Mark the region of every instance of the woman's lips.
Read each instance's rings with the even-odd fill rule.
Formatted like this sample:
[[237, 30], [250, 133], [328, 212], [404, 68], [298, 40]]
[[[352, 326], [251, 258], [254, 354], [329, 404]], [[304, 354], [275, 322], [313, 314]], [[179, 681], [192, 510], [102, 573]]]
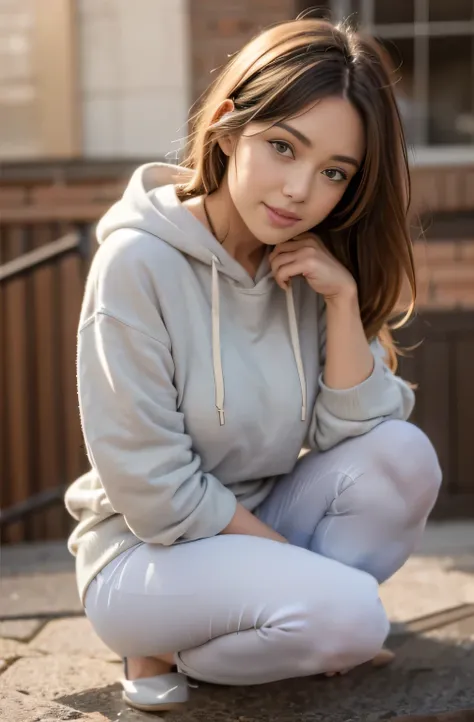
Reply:
[[278, 212], [278, 210], [268, 206], [264, 202], [265, 209], [267, 213], [268, 218], [271, 225], [278, 228], [286, 228], [290, 227], [294, 225], [302, 219], [295, 217], [291, 217], [287, 215], [284, 215], [284, 212]]

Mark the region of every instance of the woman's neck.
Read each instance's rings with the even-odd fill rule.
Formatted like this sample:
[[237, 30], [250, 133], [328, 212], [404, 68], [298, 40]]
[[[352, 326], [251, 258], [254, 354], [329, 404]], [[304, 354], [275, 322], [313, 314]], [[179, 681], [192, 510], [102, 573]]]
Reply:
[[[229, 254], [237, 260], [251, 276], [254, 278], [267, 249], [249, 230], [242, 220], [231, 199], [225, 179], [217, 190], [208, 196], [202, 196], [183, 203], [194, 216], [209, 228], [206, 216], [206, 210], [213, 227], [209, 229]], [[207, 203], [204, 209], [204, 198]]]

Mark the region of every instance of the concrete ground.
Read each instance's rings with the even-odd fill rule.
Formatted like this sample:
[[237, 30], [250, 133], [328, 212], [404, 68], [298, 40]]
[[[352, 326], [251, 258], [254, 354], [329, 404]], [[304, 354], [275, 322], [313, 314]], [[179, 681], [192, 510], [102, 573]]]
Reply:
[[[432, 524], [428, 529], [421, 547], [400, 572], [381, 588], [381, 595], [393, 623], [390, 645], [396, 652], [396, 662], [390, 667], [379, 671], [365, 666], [344, 677], [303, 679], [250, 688], [215, 687], [202, 684], [192, 690], [192, 701], [186, 712], [163, 715], [169, 722], [292, 722], [375, 722], [400, 718], [399, 722], [409, 722], [414, 714], [427, 714], [419, 722], [474, 722], [474, 524], [461, 524]], [[122, 704], [117, 679], [121, 673], [120, 661], [99, 640], [82, 614], [76, 591], [72, 562], [62, 544], [3, 547], [0, 611], [0, 722], [50, 722], [62, 720], [81, 720], [85, 722], [140, 722], [160, 718], [130, 710]], [[466, 713], [436, 717], [432, 713], [462, 710]]]

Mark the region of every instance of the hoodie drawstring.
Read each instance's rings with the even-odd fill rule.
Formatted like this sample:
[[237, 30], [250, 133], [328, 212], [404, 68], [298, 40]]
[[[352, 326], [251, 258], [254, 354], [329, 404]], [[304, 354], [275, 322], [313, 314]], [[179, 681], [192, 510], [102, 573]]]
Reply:
[[222, 427], [225, 423], [224, 402], [224, 380], [222, 366], [220, 342], [220, 316], [219, 293], [219, 278], [217, 266], [218, 260], [213, 254], [212, 259], [212, 346], [213, 366], [215, 389], [215, 403], [219, 416], [219, 422]]
[[[224, 399], [224, 379], [222, 366], [220, 336], [220, 312], [218, 259], [213, 254], [212, 259], [212, 346], [213, 368], [215, 388], [215, 405], [218, 412], [220, 426], [225, 425]], [[290, 283], [286, 292], [287, 308], [291, 340], [301, 387], [302, 404], [301, 411], [301, 420], [306, 421], [307, 399], [307, 391], [298, 330], [294, 300], [293, 291]]]
[[289, 282], [286, 293], [287, 306], [291, 340], [300, 382], [302, 399], [301, 416], [302, 421], [306, 421], [307, 394], [306, 381], [304, 372], [304, 368], [302, 360], [300, 343], [296, 315], [293, 292], [291, 282]]

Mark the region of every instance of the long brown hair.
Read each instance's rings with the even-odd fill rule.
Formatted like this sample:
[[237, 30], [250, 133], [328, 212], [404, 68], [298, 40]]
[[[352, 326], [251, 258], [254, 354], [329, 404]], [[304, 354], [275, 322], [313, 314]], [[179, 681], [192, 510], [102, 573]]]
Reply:
[[[220, 185], [225, 173], [227, 160], [218, 143], [218, 139], [231, 133], [239, 134], [250, 121], [275, 122], [294, 116], [320, 99], [330, 96], [346, 97], [360, 113], [366, 129], [366, 152], [361, 169], [352, 179], [342, 199], [321, 225], [314, 229], [329, 250], [352, 274], [357, 282], [362, 322], [368, 340], [379, 337], [386, 350], [391, 369], [396, 369], [396, 351], [388, 325], [394, 314], [403, 284], [408, 281], [411, 299], [406, 319], [413, 308], [416, 294], [415, 271], [407, 215], [410, 198], [410, 180], [403, 129], [393, 91], [394, 71], [384, 50], [373, 38], [366, 37], [343, 24], [336, 26], [325, 20], [298, 19], [274, 26], [258, 35], [232, 57], [201, 99], [200, 108], [195, 117], [185, 165], [193, 170], [192, 179], [179, 190], [182, 197], [212, 192]], [[218, 106], [227, 98], [234, 100], [235, 110], [213, 123], [213, 117]]]

